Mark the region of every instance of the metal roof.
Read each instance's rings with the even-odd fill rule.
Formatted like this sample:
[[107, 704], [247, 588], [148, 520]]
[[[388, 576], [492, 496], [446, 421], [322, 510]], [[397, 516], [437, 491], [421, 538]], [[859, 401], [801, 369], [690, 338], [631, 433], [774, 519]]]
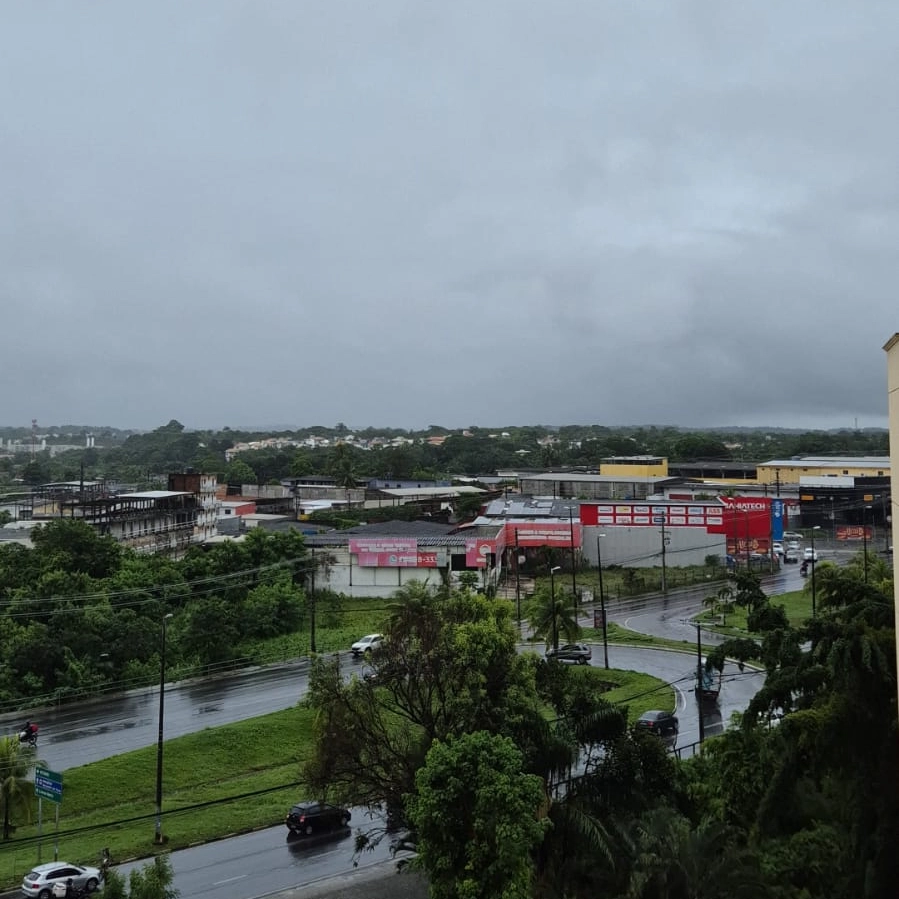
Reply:
[[399, 498], [408, 497], [424, 496], [428, 497], [455, 496], [466, 494], [481, 494], [487, 492], [482, 489], [470, 486], [458, 486], [454, 487], [435, 487], [413, 488], [380, 488], [376, 491], [382, 494]]
[[556, 472], [552, 473], [521, 475], [520, 481], [529, 481], [559, 482], [563, 481], [587, 483], [642, 483], [655, 484], [667, 481], [674, 481], [681, 482], [683, 478], [675, 476], [622, 475], [604, 475], [573, 472]]
[[192, 493], [185, 491], [174, 491], [155, 490], [151, 491], [145, 491], [129, 493], [116, 494], [112, 499], [157, 499], [168, 498], [178, 496], [192, 496]]
[[798, 457], [789, 459], [775, 460], [759, 463], [759, 467], [784, 467], [797, 468], [806, 467], [829, 468], [850, 468], [873, 467], [887, 470], [890, 466], [890, 456], [857, 456], [855, 457]]

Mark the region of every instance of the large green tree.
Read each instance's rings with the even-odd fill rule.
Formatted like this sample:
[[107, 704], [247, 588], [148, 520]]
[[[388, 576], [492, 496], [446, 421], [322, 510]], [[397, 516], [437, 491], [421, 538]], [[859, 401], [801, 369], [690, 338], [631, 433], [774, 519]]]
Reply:
[[343, 679], [337, 660], [317, 659], [313, 668], [308, 700], [317, 711], [314, 753], [305, 768], [305, 779], [314, 790], [356, 805], [376, 806], [386, 802], [393, 821], [405, 822], [405, 797], [415, 792], [415, 776], [433, 742], [461, 734], [481, 730], [500, 732], [509, 720], [517, 720], [517, 689], [526, 678], [527, 663], [518, 655], [508, 604], [464, 591], [457, 593], [438, 592], [420, 584], [410, 584], [396, 593], [384, 625], [385, 644], [372, 655], [373, 679]]
[[446, 742], [434, 742], [426, 756], [424, 765], [416, 774], [416, 791], [408, 800], [408, 816], [416, 835], [417, 863], [428, 875], [431, 899], [528, 899], [532, 896], [533, 854], [550, 822], [540, 812], [545, 797], [540, 777], [522, 772], [522, 756], [511, 739], [482, 731], [454, 736]]

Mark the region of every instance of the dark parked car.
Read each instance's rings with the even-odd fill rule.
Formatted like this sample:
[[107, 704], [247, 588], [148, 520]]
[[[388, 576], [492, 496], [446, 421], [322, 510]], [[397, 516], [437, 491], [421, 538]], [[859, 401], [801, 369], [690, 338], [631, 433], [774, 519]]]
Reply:
[[561, 661], [569, 661], [587, 665], [592, 656], [592, 650], [588, 644], [570, 643], [559, 647], [556, 649], [548, 648], [546, 652], [546, 658], [555, 659]]
[[636, 730], [655, 734], [669, 743], [675, 743], [679, 730], [679, 722], [677, 716], [670, 711], [652, 710], [642, 714], [635, 724]]
[[351, 818], [351, 814], [349, 810], [320, 802], [311, 801], [299, 803], [293, 806], [286, 817], [286, 825], [291, 832], [297, 834], [308, 835], [347, 827]]

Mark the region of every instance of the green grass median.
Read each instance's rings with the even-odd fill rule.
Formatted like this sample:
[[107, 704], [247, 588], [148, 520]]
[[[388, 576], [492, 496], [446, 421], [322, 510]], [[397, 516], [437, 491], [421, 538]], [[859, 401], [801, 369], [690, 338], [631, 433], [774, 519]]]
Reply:
[[[310, 750], [313, 712], [299, 707], [166, 741], [164, 751], [163, 831], [167, 843], [162, 847], [154, 846], [155, 816], [156, 746], [150, 747], [64, 771], [59, 820], [59, 859], [98, 866], [102, 849], [107, 846], [116, 861], [184, 847], [247, 830], [279, 823], [303, 791], [298, 782], [300, 765]], [[14, 839], [0, 845], [0, 886], [16, 886], [38, 860], [37, 800], [29, 823], [17, 820]], [[54, 839], [54, 804], [43, 800], [42, 862], [53, 861]]]
[[[301, 764], [310, 754], [314, 712], [301, 706], [165, 741], [162, 827], [166, 841], [162, 847], [154, 845], [155, 819], [156, 746], [152, 746], [63, 771], [63, 799], [59, 811], [58, 859], [99, 867], [102, 849], [108, 847], [114, 862], [182, 848], [262, 827], [280, 824], [290, 806], [300, 798], [307, 798], [299, 778]], [[657, 679], [637, 672], [593, 668], [579, 671], [596, 675], [612, 687], [606, 694], [608, 701], [628, 703], [631, 720], [649, 708], [670, 708], [673, 704], [673, 691]], [[14, 839], [0, 844], [0, 888], [15, 887], [38, 861], [37, 800], [33, 802], [31, 823], [16, 818]], [[53, 861], [55, 805], [44, 799], [41, 862]]]

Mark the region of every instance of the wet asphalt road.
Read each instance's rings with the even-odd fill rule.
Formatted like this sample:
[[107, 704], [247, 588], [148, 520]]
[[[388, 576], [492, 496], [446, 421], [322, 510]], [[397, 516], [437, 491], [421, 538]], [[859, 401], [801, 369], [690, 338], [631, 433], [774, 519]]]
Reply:
[[[355, 862], [361, 866], [381, 863], [390, 856], [386, 842], [374, 851], [356, 858], [350, 831], [310, 841], [288, 840], [282, 826], [174, 853], [171, 857], [181, 894], [239, 899], [308, 884], [352, 870]], [[41, 724], [40, 753], [51, 769], [59, 771], [156, 743], [158, 722], [158, 688], [56, 710], [44, 710], [31, 716]], [[263, 670], [244, 672], [212, 681], [171, 685], [166, 689], [165, 722], [166, 739], [292, 707], [308, 690], [307, 663], [300, 661]], [[609, 646], [610, 667], [646, 672], [673, 686], [680, 723], [678, 746], [689, 755], [691, 745], [699, 739], [699, 709], [691, 692], [697, 659], [691, 648], [684, 652], [621, 646]], [[761, 673], [726, 666], [718, 708], [703, 711], [706, 737], [724, 729], [732, 713], [743, 709], [760, 686]], [[629, 610], [630, 628], [663, 629], [667, 635], [684, 629], [694, 641], [696, 632], [679, 621], [689, 615], [690, 602], [701, 605], [702, 594], [645, 600], [643, 607]], [[362, 664], [348, 655], [340, 657], [347, 672], [358, 671]], [[594, 645], [592, 666], [603, 665], [602, 646]], [[366, 825], [365, 813], [356, 809], [353, 826]], [[18, 721], [8, 719], [0, 729], [11, 733]], [[543, 646], [536, 644], [521, 649], [542, 652]], [[797, 589], [789, 584], [781, 589]]]

